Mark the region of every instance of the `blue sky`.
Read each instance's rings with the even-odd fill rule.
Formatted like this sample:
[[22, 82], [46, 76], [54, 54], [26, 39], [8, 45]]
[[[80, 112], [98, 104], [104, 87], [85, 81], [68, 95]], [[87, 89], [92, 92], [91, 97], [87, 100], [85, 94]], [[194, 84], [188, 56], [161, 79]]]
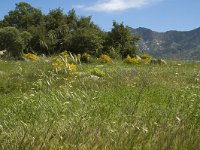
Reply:
[[[53, 0], [49, 1], [41, 0], [24, 0], [24, 2], [28, 2], [30, 4], [34, 7], [41, 9], [45, 15], [51, 9], [60, 7], [64, 9], [64, 12], [68, 12], [70, 9], [74, 8], [79, 16], [92, 16], [92, 20], [102, 28], [106, 31], [110, 30], [112, 26], [112, 21], [115, 20], [118, 22], [124, 22], [124, 24], [134, 28], [140, 27], [144, 27], [149, 28], [155, 31], [159, 31], [163, 32], [169, 30], [173, 30], [186, 31], [194, 29], [200, 26], [200, 21], [199, 17], [200, 11], [200, 0]], [[0, 20], [11, 10], [15, 9], [15, 4], [22, 0], [0, 0]]]

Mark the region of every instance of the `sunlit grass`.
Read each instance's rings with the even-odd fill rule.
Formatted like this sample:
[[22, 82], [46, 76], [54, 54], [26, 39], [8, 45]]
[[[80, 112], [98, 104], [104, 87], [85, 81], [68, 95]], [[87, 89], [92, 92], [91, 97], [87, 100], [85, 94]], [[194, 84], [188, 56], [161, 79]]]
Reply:
[[[69, 76], [64, 73], [58, 74], [52, 70], [51, 61], [38, 60], [34, 62], [24, 62], [0, 61], [0, 149], [138, 149], [178, 149], [198, 149], [200, 145], [200, 88], [200, 64], [193, 62], [170, 62], [166, 65], [138, 65], [126, 64], [122, 62], [115, 62], [111, 64], [82, 64], [77, 67], [77, 73]], [[95, 68], [105, 73], [99, 78], [93, 78], [90, 71]]]

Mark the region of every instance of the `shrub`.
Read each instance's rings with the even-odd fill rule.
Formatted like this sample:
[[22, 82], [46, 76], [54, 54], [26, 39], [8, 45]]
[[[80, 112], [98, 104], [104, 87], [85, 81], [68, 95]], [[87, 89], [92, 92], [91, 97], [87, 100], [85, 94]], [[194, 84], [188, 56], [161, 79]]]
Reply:
[[94, 69], [90, 70], [90, 73], [93, 75], [95, 75], [99, 77], [103, 77], [106, 76], [106, 73], [103, 71], [97, 68], [92, 68]]
[[14, 27], [4, 27], [6, 28], [1, 28], [0, 31], [0, 49], [6, 49], [11, 56], [16, 57], [20, 57], [25, 47], [25, 44], [22, 37], [21, 36], [19, 30]]
[[139, 56], [143, 59], [146, 60], [151, 60], [153, 57], [150, 55], [146, 53], [143, 53]]
[[111, 58], [107, 55], [106, 54], [102, 54], [98, 59], [98, 61], [100, 61], [102, 63], [112, 63], [113, 62]]
[[130, 57], [129, 54], [124, 61], [125, 62], [131, 64], [139, 64], [140, 62], [140, 60], [134, 57]]
[[81, 57], [81, 61], [87, 63], [91, 62], [91, 55], [87, 53], [83, 53]]
[[76, 65], [72, 63], [71, 62], [68, 66], [69, 70], [72, 72], [76, 72], [77, 70], [77, 65]]
[[74, 59], [75, 58], [70, 58], [73, 57], [71, 53], [70, 52], [70, 56], [69, 53], [66, 51], [63, 52], [59, 54], [61, 55], [55, 57], [53, 60], [52, 66], [54, 71], [56, 71], [56, 73], [60, 72], [61, 71], [66, 71], [64, 72], [69, 73], [76, 72], [77, 70], [77, 65], [73, 64], [76, 63]]
[[64, 50], [66, 51], [61, 52], [60, 55], [66, 59], [70, 59], [70, 55], [69, 55], [68, 51]]
[[34, 61], [39, 59], [39, 57], [35, 54], [30, 53], [26, 54], [23, 54], [23, 57], [28, 60]]

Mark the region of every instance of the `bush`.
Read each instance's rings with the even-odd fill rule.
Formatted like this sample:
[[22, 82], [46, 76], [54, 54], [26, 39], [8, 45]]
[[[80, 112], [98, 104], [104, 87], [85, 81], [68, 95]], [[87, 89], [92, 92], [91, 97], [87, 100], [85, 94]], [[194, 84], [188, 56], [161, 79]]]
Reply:
[[39, 59], [39, 57], [38, 56], [34, 54], [29, 53], [27, 54], [23, 54], [23, 57], [28, 60], [34, 61]]
[[139, 64], [140, 62], [140, 60], [134, 57], [130, 57], [129, 54], [124, 61], [125, 63], [134, 64]]
[[113, 62], [111, 58], [107, 55], [106, 54], [102, 54], [98, 59], [99, 62], [104, 63], [112, 63]]
[[145, 60], [151, 60], [153, 57], [150, 55], [146, 53], [142, 53], [141, 55], [140, 53], [140, 57]]
[[0, 30], [0, 49], [6, 49], [10, 55], [14, 57], [19, 57], [17, 58], [21, 57], [21, 55], [25, 47], [25, 41], [24, 43], [23, 39], [20, 34], [19, 30], [14, 27], [6, 27], [1, 29]]
[[91, 61], [91, 55], [87, 53], [83, 53], [81, 57], [81, 61], [86, 63], [90, 63]]
[[70, 58], [73, 57], [71, 53], [70, 52], [70, 56], [69, 53], [66, 51], [63, 52], [59, 54], [61, 55], [54, 57], [52, 65], [53, 69], [56, 73], [65, 71], [65, 72], [69, 74], [69, 73], [76, 72], [77, 70], [77, 65], [74, 64], [78, 62], [75, 62], [74, 58]]
[[106, 73], [103, 71], [97, 68], [92, 68], [94, 69], [90, 70], [90, 73], [93, 75], [100, 77], [102, 77], [106, 76]]

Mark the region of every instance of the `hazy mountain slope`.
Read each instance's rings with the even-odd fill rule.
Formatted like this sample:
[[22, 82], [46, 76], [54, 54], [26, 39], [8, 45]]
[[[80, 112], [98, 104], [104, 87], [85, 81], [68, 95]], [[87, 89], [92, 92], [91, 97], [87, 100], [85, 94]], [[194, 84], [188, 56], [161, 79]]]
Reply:
[[141, 51], [146, 51], [155, 56], [160, 57], [174, 58], [183, 59], [191, 59], [200, 60], [200, 28], [195, 29], [190, 31], [174, 31], [160, 32], [156, 32], [146, 28], [141, 28], [141, 27], [136, 29], [130, 28], [130, 29], [133, 34], [136, 34], [141, 36], [141, 40], [138, 42], [138, 46]]

